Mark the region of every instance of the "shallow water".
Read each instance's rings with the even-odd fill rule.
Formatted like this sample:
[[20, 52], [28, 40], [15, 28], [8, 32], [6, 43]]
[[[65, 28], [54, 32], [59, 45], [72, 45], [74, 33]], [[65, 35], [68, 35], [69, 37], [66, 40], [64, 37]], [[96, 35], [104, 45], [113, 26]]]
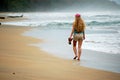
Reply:
[[[31, 37], [42, 39], [46, 41], [43, 43], [37, 44], [39, 43], [35, 44], [31, 44], [29, 45], [40, 47], [40, 49], [44, 50], [46, 51], [54, 56], [66, 59], [72, 60], [74, 55], [72, 48], [72, 45], [69, 45], [67, 39], [69, 35], [70, 31], [71, 30], [65, 30], [61, 29], [63, 30], [58, 29], [60, 30], [48, 29], [45, 30], [41, 29], [35, 28], [30, 31], [24, 33], [24, 35], [29, 36], [33, 36]], [[93, 68], [101, 70], [109, 71], [113, 72], [120, 73], [120, 61], [119, 63], [120, 59], [120, 54], [108, 53], [104, 53], [104, 51], [100, 51], [102, 52], [88, 50], [83, 50], [81, 58], [81, 61], [80, 62], [76, 61], [73, 61], [73, 65], [77, 65]], [[85, 40], [83, 43], [83, 48], [86, 49], [87, 44], [88, 45], [90, 46], [90, 44], [88, 44]], [[91, 42], [91, 43], [96, 44], [100, 42], [93, 42], [95, 41]], [[100, 49], [105, 50], [103, 49], [102, 48], [105, 47], [107, 46], [103, 46], [103, 47]], [[97, 45], [96, 48], [98, 48]], [[93, 45], [92, 46], [94, 49]], [[106, 47], [105, 49], [106, 50]]]
[[[72, 59], [74, 55], [73, 56], [72, 46], [67, 43], [67, 39], [66, 37], [68, 36], [67, 32], [65, 35], [64, 32], [66, 31], [62, 30], [58, 30], [58, 32], [60, 32], [64, 34], [64, 36], [67, 36], [65, 37], [61, 37], [60, 35], [62, 34], [57, 34], [53, 33], [57, 30], [53, 31], [55, 30], [46, 30], [46, 32], [43, 30], [37, 30], [33, 29], [31, 33], [28, 32], [28, 34], [30, 34], [34, 36], [35, 38], [38, 37], [39, 37], [41, 40], [41, 38], [45, 40], [45, 42], [41, 44], [42, 43], [38, 44], [31, 44], [29, 45], [40, 47], [40, 49], [42, 49], [46, 51], [54, 56], [66, 59], [72, 60]], [[83, 50], [81, 58], [81, 61], [80, 62], [76, 61], [73, 61], [73, 65], [79, 65], [92, 68], [108, 71], [110, 71], [120, 73], [120, 67], [119, 69], [120, 65], [120, 54], [112, 54], [100, 52], [87, 50]], [[36, 32], [37, 33], [38, 32], [43, 33], [43, 35], [41, 34], [38, 35], [40, 36], [37, 36]], [[46, 34], [47, 31], [50, 34]], [[48, 37], [51, 36], [53, 37]]]
[[[84, 42], [83, 49], [88, 49], [92, 50], [105, 52], [115, 54], [120, 54], [120, 16], [117, 11], [117, 13], [108, 12], [110, 13], [81, 13], [82, 17], [84, 20], [86, 24], [86, 40]], [[25, 17], [29, 19], [21, 21], [13, 22], [6, 22], [2, 24], [22, 25], [31, 27], [35, 28], [34, 30], [30, 31], [31, 33], [34, 32], [34, 36], [34, 37], [38, 38], [40, 37], [39, 34], [43, 36], [46, 36], [49, 38], [47, 39], [48, 41], [50, 40], [55, 38], [58, 39], [60, 39], [55, 41], [59, 41], [62, 37], [63, 38], [61, 41], [60, 40], [61, 44], [65, 44], [68, 41], [66, 41], [70, 34], [71, 29], [73, 21], [74, 21], [74, 14], [76, 13], [67, 13], [47, 12], [48, 13], [42, 12], [38, 12], [34, 13], [14, 13], [14, 15], [18, 15], [23, 14], [24, 16]], [[54, 34], [59, 34], [59, 38], [57, 35], [53, 35]], [[49, 36], [46, 35], [51, 34], [49, 33], [53, 34]], [[33, 36], [33, 35], [30, 34], [29, 36]], [[7, 15], [11, 15], [10, 13]], [[45, 37], [43, 38], [46, 39]]]
[[[94, 50], [94, 51], [83, 51], [82, 57], [81, 58], [81, 62], [73, 62], [74, 65], [79, 65], [93, 68], [110, 71], [120, 73], [120, 68], [119, 70], [120, 64], [120, 21], [120, 15], [115, 13], [82, 13], [82, 17], [85, 21], [86, 25], [86, 39], [83, 43], [82, 47], [83, 49]], [[25, 26], [34, 27], [29, 31], [26, 32], [22, 35], [27, 36], [32, 36], [32, 37], [41, 39], [45, 40], [45, 43], [35, 44], [30, 44], [28, 45], [33, 45], [39, 47], [44, 50], [52, 54], [52, 55], [66, 59], [72, 59], [73, 57], [72, 45], [69, 45], [67, 41], [71, 31], [73, 20], [74, 22], [74, 14], [76, 13], [40, 13], [38, 12], [34, 13], [24, 13], [24, 17], [29, 18], [26, 20], [15, 22], [6, 22], [1, 24], [21, 25]], [[98, 52], [94, 52], [96, 51], [100, 51]]]

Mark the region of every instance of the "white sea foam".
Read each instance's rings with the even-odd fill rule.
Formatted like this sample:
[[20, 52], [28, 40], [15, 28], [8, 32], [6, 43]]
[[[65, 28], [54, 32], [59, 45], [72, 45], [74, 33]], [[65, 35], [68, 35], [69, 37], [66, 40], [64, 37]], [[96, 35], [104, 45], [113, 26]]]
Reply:
[[[110, 53], [116, 53], [120, 54], [120, 19], [120, 15], [118, 14], [104, 13], [100, 13], [100, 16], [99, 13], [81, 13], [82, 17], [85, 21], [87, 27], [86, 28], [86, 40], [83, 45], [83, 48], [86, 49], [94, 50], [99, 51]], [[23, 13], [24, 17], [29, 18], [26, 20], [14, 22], [4, 22], [3, 24], [19, 25], [26, 26], [35, 27], [36, 29], [32, 31], [28, 32], [27, 31], [27, 35], [32, 36], [38, 38], [42, 38], [46, 40], [55, 40], [54, 43], [59, 44], [64, 44], [64, 48], [65, 46], [67, 41], [66, 41], [69, 36], [71, 30], [72, 24], [74, 20], [74, 14], [76, 13], [39, 13], [35, 12], [37, 13]], [[53, 35], [55, 34], [59, 34], [59, 38], [58, 35]], [[49, 45], [46, 44], [48, 47], [49, 49]], [[58, 45], [61, 46], [62, 49], [62, 45]], [[55, 46], [52, 47], [56, 47], [56, 44]], [[17, 14], [16, 12], [15, 16]], [[47, 33], [46, 31], [47, 29]], [[52, 48], [51, 50], [53, 50]], [[39, 36], [40, 35], [42, 36]], [[42, 37], [43, 36], [45, 37]]]

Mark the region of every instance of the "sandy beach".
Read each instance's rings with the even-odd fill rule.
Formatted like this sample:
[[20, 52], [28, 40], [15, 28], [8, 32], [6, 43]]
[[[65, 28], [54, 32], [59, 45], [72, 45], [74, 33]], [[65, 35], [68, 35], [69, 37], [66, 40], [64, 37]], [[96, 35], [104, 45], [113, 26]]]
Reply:
[[100, 70], [92, 69], [80, 66], [72, 65], [75, 63], [77, 63], [77, 61], [69, 60], [62, 59], [51, 55], [44, 51], [39, 49], [39, 48], [33, 46], [29, 46], [29, 44], [34, 43], [42, 43], [43, 40], [35, 39], [31, 37], [22, 36], [21, 34], [24, 32], [29, 30], [29, 28], [25, 27], [16, 26], [8, 25], [1, 25], [0, 28], [0, 80], [120, 80], [120, 74], [118, 73], [109, 72]]

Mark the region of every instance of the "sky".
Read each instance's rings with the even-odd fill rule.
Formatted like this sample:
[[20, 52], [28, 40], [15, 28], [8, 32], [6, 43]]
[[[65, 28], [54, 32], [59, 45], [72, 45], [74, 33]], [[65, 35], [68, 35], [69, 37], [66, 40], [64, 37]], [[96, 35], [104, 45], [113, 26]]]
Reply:
[[[71, 4], [71, 5], [67, 5], [68, 4], [65, 5], [66, 7], [65, 6], [63, 10], [66, 10], [71, 11], [69, 10], [74, 11], [113, 11], [120, 10], [120, 5], [117, 4], [120, 4], [120, 0], [76, 0], [76, 1]], [[73, 0], [69, 0], [69, 2], [69, 4], [71, 3], [70, 2], [74, 1]], [[65, 0], [67, 1], [68, 1], [68, 0]], [[110, 2], [111, 1], [113, 2]], [[64, 4], [63, 5], [64, 7]]]
[[120, 4], [120, 0], [113, 0], [115, 1], [119, 4]]
[[120, 9], [120, 0], [32, 0], [36, 2], [37, 2], [35, 6], [35, 9], [38, 11], [86, 11], [84, 12], [93, 11], [119, 11]]
[[120, 4], [120, 0], [111, 0], [109, 1], [114, 1], [119, 4]]

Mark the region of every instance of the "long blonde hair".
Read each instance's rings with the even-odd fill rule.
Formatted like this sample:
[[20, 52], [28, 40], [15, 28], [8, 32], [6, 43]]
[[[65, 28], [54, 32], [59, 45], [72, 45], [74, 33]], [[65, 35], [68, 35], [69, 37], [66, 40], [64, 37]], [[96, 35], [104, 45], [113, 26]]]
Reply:
[[73, 24], [74, 30], [76, 30], [78, 32], [83, 32], [85, 29], [85, 24], [81, 17], [78, 17], [78, 19], [75, 18], [75, 20]]

